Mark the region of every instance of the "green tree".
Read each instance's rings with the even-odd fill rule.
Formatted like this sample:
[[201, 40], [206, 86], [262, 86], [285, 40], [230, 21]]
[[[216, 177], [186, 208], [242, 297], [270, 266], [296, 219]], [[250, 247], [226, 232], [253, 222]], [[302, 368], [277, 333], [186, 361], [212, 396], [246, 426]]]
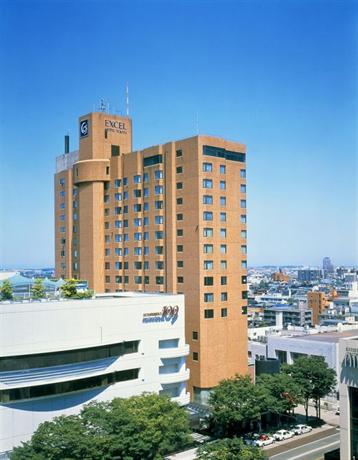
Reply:
[[244, 423], [261, 420], [261, 416], [266, 412], [274, 405], [274, 400], [267, 389], [262, 386], [254, 385], [251, 381], [249, 376], [241, 376], [237, 375], [235, 378], [224, 380], [210, 393], [209, 402], [212, 414], [212, 423], [216, 434], [221, 437], [226, 436], [230, 437], [237, 434], [243, 426]]
[[77, 281], [74, 279], [67, 279], [62, 285], [60, 289], [63, 296], [63, 297], [68, 298], [75, 298], [77, 294]]
[[185, 446], [190, 442], [188, 417], [185, 409], [172, 402], [168, 396], [160, 396], [152, 394], [148, 394], [127, 399], [118, 398], [106, 403], [93, 403], [84, 407], [78, 416], [62, 416], [40, 425], [30, 441], [15, 449], [11, 455], [11, 460], [78, 460], [111, 460], [115, 458], [129, 460], [160, 460], [165, 455]]
[[235, 438], [227, 438], [203, 445], [198, 450], [196, 458], [198, 460], [264, 460], [266, 457], [263, 451], [258, 448], [259, 447], [246, 446], [240, 438], [233, 437]]
[[329, 368], [323, 357], [319, 356], [298, 357], [293, 364], [284, 367], [284, 372], [291, 376], [296, 383], [300, 386], [304, 400], [304, 404], [306, 415], [306, 420], [308, 420], [308, 408], [309, 400], [312, 399], [315, 401], [317, 419], [320, 418], [321, 412], [321, 398], [327, 395], [334, 390], [336, 383], [336, 373], [333, 369]]
[[31, 289], [32, 298], [36, 299], [40, 299], [45, 297], [45, 291], [43, 283], [43, 280], [40, 278], [35, 279], [35, 280]]
[[276, 374], [264, 374], [258, 377], [256, 384], [268, 390], [274, 401], [274, 405], [270, 409], [271, 413], [276, 413], [279, 417], [283, 414], [291, 413], [298, 404], [303, 403], [303, 398], [301, 386], [289, 375], [285, 373], [278, 373]]
[[9, 280], [4, 280], [1, 286], [0, 291], [1, 299], [4, 300], [12, 300], [13, 298], [13, 289], [11, 284]]

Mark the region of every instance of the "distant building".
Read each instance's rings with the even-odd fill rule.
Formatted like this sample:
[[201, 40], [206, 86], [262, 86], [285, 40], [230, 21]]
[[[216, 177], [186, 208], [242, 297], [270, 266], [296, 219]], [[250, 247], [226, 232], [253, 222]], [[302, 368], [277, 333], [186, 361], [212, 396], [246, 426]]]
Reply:
[[185, 362], [190, 350], [185, 340], [184, 327], [185, 316], [183, 295], [127, 293], [107, 294], [88, 300], [70, 300], [23, 303], [0, 303], [0, 457], [17, 445], [29, 439], [40, 423], [50, 420], [56, 416], [75, 414], [79, 412], [84, 404], [94, 401], [109, 401], [116, 397], [127, 397], [147, 392], [168, 394], [172, 399], [180, 404], [188, 404], [190, 399], [186, 387], [190, 375]]
[[308, 282], [317, 281], [322, 278], [322, 270], [318, 269], [299, 269], [297, 279], [298, 277], [298, 281], [304, 282]]
[[277, 306], [264, 307], [264, 314], [263, 318], [265, 323], [269, 325], [275, 325], [279, 327], [287, 327], [288, 325], [297, 326], [312, 325], [312, 310], [305, 308], [307, 309], [298, 308], [294, 305], [275, 305]]
[[324, 257], [323, 260], [322, 266], [325, 276], [328, 275], [330, 275], [334, 273], [334, 267], [330, 257]]
[[307, 304], [308, 308], [312, 310], [312, 325], [319, 325], [319, 315], [325, 312], [329, 305], [329, 302], [324, 293], [319, 291], [313, 291], [307, 293]]
[[272, 281], [279, 282], [283, 282], [287, 283], [289, 280], [289, 276], [281, 271], [281, 268], [278, 272], [274, 272], [271, 276]]
[[[23, 276], [17, 272], [2, 272], [0, 275], [0, 287], [5, 280], [9, 281], [12, 287], [13, 291], [13, 295], [15, 299], [30, 299], [32, 296], [31, 291], [36, 278], [31, 278]], [[57, 281], [51, 280], [46, 278], [42, 279], [42, 284], [44, 288], [46, 296], [54, 297], [59, 290], [61, 286], [64, 282], [62, 279]], [[87, 289], [87, 282], [82, 282], [84, 289]]]
[[339, 374], [340, 412], [340, 434], [341, 460], [358, 459], [358, 330], [356, 336], [341, 339], [339, 343], [339, 358], [340, 370]]

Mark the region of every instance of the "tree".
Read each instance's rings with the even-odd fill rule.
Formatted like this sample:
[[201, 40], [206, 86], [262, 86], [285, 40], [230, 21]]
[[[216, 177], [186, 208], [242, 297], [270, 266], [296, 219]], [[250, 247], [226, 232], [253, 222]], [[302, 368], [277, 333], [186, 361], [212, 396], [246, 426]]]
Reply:
[[208, 459], [213, 460], [263, 460], [266, 458], [263, 451], [256, 447], [248, 446], [244, 445], [243, 441], [239, 438], [234, 437], [230, 439], [227, 438], [203, 445], [198, 450], [196, 460], [206, 460]]
[[212, 421], [216, 435], [221, 437], [226, 436], [230, 437], [237, 434], [243, 426], [244, 422], [260, 421], [262, 415], [266, 412], [274, 405], [274, 401], [267, 389], [262, 386], [254, 385], [251, 381], [249, 376], [240, 376], [238, 374], [235, 378], [224, 380], [210, 393], [209, 402], [212, 414]]
[[4, 280], [2, 284], [0, 289], [1, 299], [4, 300], [12, 300], [13, 298], [13, 289], [11, 284], [9, 280]]
[[321, 398], [327, 395], [334, 390], [336, 383], [336, 373], [333, 369], [329, 368], [323, 357], [319, 356], [304, 356], [296, 359], [294, 363], [285, 367], [284, 372], [291, 376], [296, 383], [300, 386], [304, 400], [304, 404], [306, 415], [306, 419], [308, 422], [308, 405], [310, 399], [314, 399], [316, 407], [316, 417], [320, 419], [321, 411]]
[[78, 280], [74, 279], [67, 279], [69, 280], [65, 280], [64, 284], [62, 285], [60, 289], [63, 296], [63, 297], [67, 298], [80, 299], [84, 299], [91, 298], [93, 295], [93, 291], [89, 290], [87, 290], [83, 292], [78, 292], [77, 288], [78, 284]]
[[45, 297], [45, 291], [43, 283], [43, 280], [39, 278], [35, 279], [35, 280], [31, 289], [32, 298], [36, 299], [40, 299]]
[[185, 409], [170, 400], [169, 396], [159, 396], [152, 393], [127, 399], [117, 398], [110, 402], [100, 403], [92, 403], [84, 407], [79, 415], [57, 417], [52, 421], [41, 424], [33, 435], [30, 441], [15, 449], [11, 455], [11, 460], [63, 460], [67, 459], [76, 460], [88, 459], [93, 460], [110, 460], [114, 459], [139, 460], [145, 459], [152, 460], [160, 460], [165, 455], [186, 446], [190, 442], [188, 417]]
[[289, 375], [285, 373], [279, 373], [275, 374], [264, 374], [258, 377], [256, 384], [267, 389], [274, 400], [274, 404], [270, 409], [271, 412], [275, 413], [279, 416], [289, 413], [299, 404], [303, 402], [302, 390], [300, 385]]

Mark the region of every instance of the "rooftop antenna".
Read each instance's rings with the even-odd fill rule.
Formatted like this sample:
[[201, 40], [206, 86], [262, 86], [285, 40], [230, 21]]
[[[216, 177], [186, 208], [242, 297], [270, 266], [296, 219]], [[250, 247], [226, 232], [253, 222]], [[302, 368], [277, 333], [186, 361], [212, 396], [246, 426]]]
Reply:
[[125, 97], [126, 95], [125, 99], [126, 109], [126, 115], [128, 118], [129, 114], [129, 93], [128, 82], [126, 82]]
[[100, 110], [101, 112], [105, 112], [106, 110], [106, 105], [103, 98], [101, 98], [100, 103]]

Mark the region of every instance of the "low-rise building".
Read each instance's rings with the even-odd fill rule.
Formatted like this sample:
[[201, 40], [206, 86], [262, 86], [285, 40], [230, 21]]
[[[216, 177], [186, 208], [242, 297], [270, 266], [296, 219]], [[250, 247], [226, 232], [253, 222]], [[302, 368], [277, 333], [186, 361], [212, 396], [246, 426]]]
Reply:
[[127, 397], [145, 392], [166, 393], [180, 404], [187, 404], [190, 398], [185, 386], [190, 374], [186, 366], [186, 357], [190, 351], [185, 342], [184, 319], [184, 295], [130, 293], [105, 294], [88, 300], [67, 300], [25, 303], [15, 302], [0, 303], [0, 455], [29, 439], [40, 423], [59, 415], [77, 414], [84, 404], [94, 401], [107, 401], [117, 397]]
[[305, 308], [299, 308], [294, 305], [277, 305], [264, 308], [264, 322], [268, 325], [275, 325], [279, 327], [287, 327], [288, 325], [299, 326], [308, 325], [312, 324], [312, 310]]

